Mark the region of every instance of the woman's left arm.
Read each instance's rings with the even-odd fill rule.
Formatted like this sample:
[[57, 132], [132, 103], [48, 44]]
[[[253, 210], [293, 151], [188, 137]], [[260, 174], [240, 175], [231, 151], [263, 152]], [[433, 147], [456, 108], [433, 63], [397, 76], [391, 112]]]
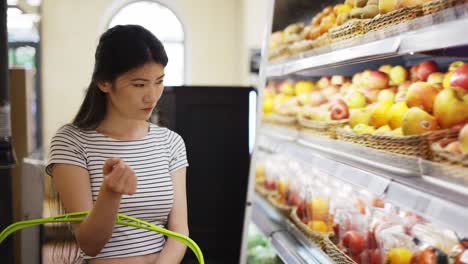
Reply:
[[[184, 167], [171, 173], [174, 189], [174, 200], [173, 207], [169, 215], [168, 222], [168, 229], [175, 232], [188, 236], [189, 235], [187, 211], [186, 184], [186, 168]], [[169, 237], [164, 248], [163, 248], [158, 259], [158, 263], [165, 264], [180, 263], [184, 256], [187, 247], [182, 243]]]

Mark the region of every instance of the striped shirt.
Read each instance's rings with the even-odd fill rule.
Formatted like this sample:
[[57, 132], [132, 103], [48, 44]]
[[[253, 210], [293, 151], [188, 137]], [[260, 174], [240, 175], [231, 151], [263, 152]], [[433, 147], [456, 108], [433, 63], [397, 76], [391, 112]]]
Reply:
[[[134, 217], [162, 227], [166, 227], [168, 215], [173, 205], [173, 185], [170, 173], [188, 166], [184, 141], [179, 135], [169, 129], [150, 124], [148, 134], [142, 139], [128, 141], [113, 139], [94, 130], [82, 130], [71, 124], [61, 127], [51, 141], [50, 155], [46, 171], [50, 176], [53, 164], [70, 164], [84, 168], [89, 172], [93, 203], [96, 201], [103, 179], [102, 169], [106, 160], [115, 157], [120, 158], [135, 171], [138, 181], [138, 188], [136, 193], [130, 196], [122, 195], [119, 213]], [[116, 225], [111, 238], [99, 254], [95, 257], [86, 256], [82, 251], [83, 259], [126, 257], [145, 255], [160, 252], [165, 244], [165, 238], [162, 234], [126, 226]]]

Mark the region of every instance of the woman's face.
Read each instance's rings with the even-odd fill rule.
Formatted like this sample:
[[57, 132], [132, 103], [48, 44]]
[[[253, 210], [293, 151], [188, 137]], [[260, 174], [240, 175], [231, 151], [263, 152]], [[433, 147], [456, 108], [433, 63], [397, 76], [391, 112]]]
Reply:
[[164, 72], [164, 66], [154, 62], [150, 62], [119, 76], [114, 83], [104, 82], [99, 85], [100, 89], [108, 94], [108, 110], [126, 119], [143, 120], [147, 120], [150, 116], [153, 110], [161, 96], [164, 88], [163, 84]]

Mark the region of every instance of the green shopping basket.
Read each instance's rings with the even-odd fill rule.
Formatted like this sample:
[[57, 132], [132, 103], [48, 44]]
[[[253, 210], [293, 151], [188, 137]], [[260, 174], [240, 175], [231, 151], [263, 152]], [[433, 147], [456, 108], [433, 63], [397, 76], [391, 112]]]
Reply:
[[[149, 223], [132, 217], [121, 214], [118, 214], [115, 222], [117, 224], [134, 227], [151, 231], [160, 233], [183, 243], [193, 251], [197, 258], [200, 264], [204, 264], [204, 260], [203, 255], [198, 245], [190, 238], [186, 236]], [[52, 217], [22, 221], [13, 224], [4, 229], [0, 234], [0, 244], [11, 234], [19, 230], [30, 227], [42, 224], [49, 223], [74, 222], [82, 222], [89, 213], [86, 211], [84, 212], [78, 212], [60, 215]]]

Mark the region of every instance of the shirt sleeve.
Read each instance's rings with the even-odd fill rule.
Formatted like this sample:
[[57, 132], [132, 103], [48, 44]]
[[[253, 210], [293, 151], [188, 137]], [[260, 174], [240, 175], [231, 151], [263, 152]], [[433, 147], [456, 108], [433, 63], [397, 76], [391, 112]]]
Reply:
[[79, 139], [79, 130], [75, 128], [70, 125], [66, 125], [59, 129], [52, 139], [50, 146], [50, 150], [49, 157], [46, 168], [46, 173], [52, 177], [52, 169], [55, 164], [66, 164], [78, 166], [87, 169], [86, 160], [86, 154]]
[[185, 144], [181, 136], [174, 132], [169, 130], [169, 143], [170, 149], [169, 168], [169, 172], [173, 172], [181, 168], [189, 166], [187, 158], [186, 149]]

